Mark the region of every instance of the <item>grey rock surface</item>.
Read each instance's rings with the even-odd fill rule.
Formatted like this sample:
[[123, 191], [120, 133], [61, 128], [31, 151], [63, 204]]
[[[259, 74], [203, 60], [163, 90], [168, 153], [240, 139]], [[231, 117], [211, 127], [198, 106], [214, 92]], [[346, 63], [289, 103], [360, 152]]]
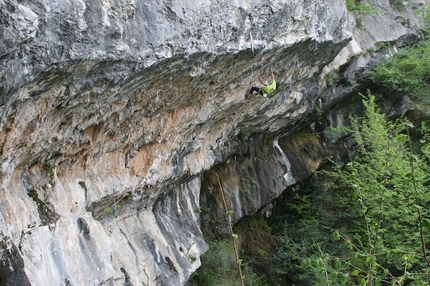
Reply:
[[[326, 75], [335, 73], [338, 78], [354, 78], [374, 60], [366, 51], [380, 41], [392, 42], [394, 47], [418, 40], [423, 22], [414, 12], [429, 1], [409, 1], [402, 12], [395, 9], [386, 0], [371, 1], [381, 15], [356, 15], [347, 11], [343, 0], [314, 1], [248, 0], [224, 1], [170, 1], [100, 0], [32, 1], [0, 0], [0, 234], [2, 239], [0, 276], [5, 284], [21, 280], [23, 285], [72, 285], [183, 285], [200, 265], [200, 257], [207, 249], [201, 230], [211, 226], [201, 224], [209, 218], [222, 220], [222, 210], [211, 172], [227, 173], [222, 183], [236, 220], [258, 210], [311, 172], [294, 152], [286, 150], [285, 138], [315, 120], [318, 110], [333, 111], [331, 121], [344, 119], [334, 111], [354, 87], [339, 80], [335, 85], [327, 85]], [[245, 100], [245, 93], [261, 77], [269, 78], [271, 67], [275, 72], [280, 86], [276, 92], [265, 98], [258, 96]], [[212, 214], [203, 214], [199, 204], [211, 201], [215, 207]], [[239, 190], [244, 183], [255, 192], [250, 197]]]

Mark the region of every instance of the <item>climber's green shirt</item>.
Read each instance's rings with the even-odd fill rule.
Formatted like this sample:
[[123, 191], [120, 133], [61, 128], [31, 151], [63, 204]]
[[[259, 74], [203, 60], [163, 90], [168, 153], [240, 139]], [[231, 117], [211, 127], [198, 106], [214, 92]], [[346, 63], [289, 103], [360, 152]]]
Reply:
[[273, 92], [276, 88], [276, 82], [274, 81], [273, 80], [271, 84], [264, 87], [263, 86], [263, 91], [265, 94], [269, 94]]

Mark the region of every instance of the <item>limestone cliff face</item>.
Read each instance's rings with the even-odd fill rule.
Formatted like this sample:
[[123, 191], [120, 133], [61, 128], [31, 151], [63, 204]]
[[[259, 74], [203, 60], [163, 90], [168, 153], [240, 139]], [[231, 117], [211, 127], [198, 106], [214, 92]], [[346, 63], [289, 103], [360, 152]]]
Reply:
[[[428, 1], [410, 1], [403, 11], [397, 11], [385, 0], [371, 2], [381, 14], [377, 16], [363, 15], [360, 27], [356, 28], [356, 19], [346, 8], [343, 0], [314, 1], [250, 0], [224, 1], [174, 1], [98, 0], [32, 1], [0, 0], [0, 210], [1, 259], [0, 268], [0, 285], [183, 285], [200, 265], [200, 255], [208, 249], [200, 230], [213, 227], [205, 222], [221, 220], [224, 211], [217, 185], [222, 184], [229, 207], [234, 210], [234, 221], [259, 209], [281, 194], [285, 188], [308, 176], [319, 164], [317, 158], [302, 159], [298, 145], [284, 143], [288, 135], [313, 122], [319, 112], [333, 110], [354, 87], [344, 81], [327, 86], [326, 74], [352, 78], [374, 58], [365, 51], [379, 41], [388, 41], [396, 45], [418, 39], [421, 22], [412, 12]], [[268, 81], [270, 67], [276, 73], [279, 89], [267, 98], [259, 96], [246, 100], [244, 92], [262, 76]], [[209, 214], [200, 210], [200, 203], [214, 206]], [[328, 121], [342, 121], [341, 117], [333, 111]], [[253, 192], [242, 192], [244, 185]], [[285, 146], [296, 146], [288, 151]]]

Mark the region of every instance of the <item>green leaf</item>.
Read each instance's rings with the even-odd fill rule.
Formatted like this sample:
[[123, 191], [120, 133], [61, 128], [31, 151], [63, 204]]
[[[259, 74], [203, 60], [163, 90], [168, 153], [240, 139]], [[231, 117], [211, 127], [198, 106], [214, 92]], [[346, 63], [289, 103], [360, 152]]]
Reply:
[[331, 279], [333, 282], [337, 282], [338, 278], [338, 272], [335, 272], [331, 274]]
[[301, 265], [305, 267], [308, 267], [312, 265], [311, 258], [307, 257], [309, 258], [307, 258], [303, 260], [302, 259]]
[[366, 263], [370, 265], [370, 264], [374, 264], [376, 261], [376, 257], [374, 256], [369, 256], [367, 257], [366, 258]]
[[380, 285], [381, 283], [381, 278], [380, 277], [376, 277], [375, 281], [375, 285]]
[[316, 266], [319, 268], [323, 268], [324, 264], [322, 259], [321, 258], [317, 258], [319, 259], [316, 259]]
[[341, 237], [339, 232], [337, 229], [333, 234], [335, 240], [338, 240], [336, 241], [340, 240]]
[[422, 220], [422, 225], [425, 227], [430, 228], [430, 220], [426, 218], [425, 218], [423, 219]]

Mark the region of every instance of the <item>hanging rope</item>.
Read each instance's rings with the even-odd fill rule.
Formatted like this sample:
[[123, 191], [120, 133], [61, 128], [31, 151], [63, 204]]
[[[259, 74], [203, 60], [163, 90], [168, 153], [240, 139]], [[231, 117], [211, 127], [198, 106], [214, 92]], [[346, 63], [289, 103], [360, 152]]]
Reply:
[[244, 277], [242, 273], [241, 265], [241, 261], [239, 257], [239, 252], [236, 243], [237, 236], [238, 235], [234, 234], [231, 222], [231, 218], [232, 210], [228, 210], [223, 188], [222, 187], [218, 174], [216, 174], [218, 181], [218, 182], [222, 196], [223, 202], [226, 212], [229, 227], [230, 233], [232, 237], [233, 246], [236, 258], [239, 273], [241, 281], [241, 285], [244, 286]]

